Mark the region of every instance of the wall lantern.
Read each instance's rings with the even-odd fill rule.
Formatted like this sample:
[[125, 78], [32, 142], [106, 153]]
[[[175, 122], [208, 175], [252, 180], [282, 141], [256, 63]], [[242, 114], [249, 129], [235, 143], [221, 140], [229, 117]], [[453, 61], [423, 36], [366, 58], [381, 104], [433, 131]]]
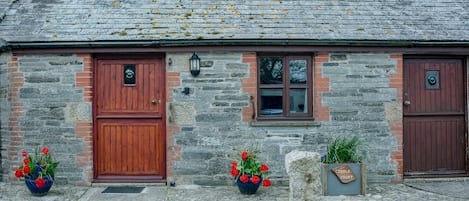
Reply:
[[196, 55], [198, 54], [193, 53], [193, 54], [189, 60], [189, 65], [191, 66], [189, 66], [191, 74], [195, 77], [199, 75], [200, 73], [200, 58]]

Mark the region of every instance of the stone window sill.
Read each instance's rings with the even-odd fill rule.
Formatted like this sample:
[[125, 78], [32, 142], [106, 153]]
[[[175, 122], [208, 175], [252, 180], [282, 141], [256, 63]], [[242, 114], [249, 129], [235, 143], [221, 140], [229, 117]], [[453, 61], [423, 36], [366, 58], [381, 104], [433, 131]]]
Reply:
[[259, 121], [255, 122], [250, 122], [250, 126], [253, 127], [318, 127], [322, 124], [320, 122], [314, 121]]

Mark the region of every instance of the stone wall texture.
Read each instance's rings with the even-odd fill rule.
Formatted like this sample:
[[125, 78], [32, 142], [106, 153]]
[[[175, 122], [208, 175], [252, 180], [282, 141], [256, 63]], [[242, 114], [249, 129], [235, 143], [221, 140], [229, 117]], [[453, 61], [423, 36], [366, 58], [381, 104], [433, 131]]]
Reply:
[[10, 53], [2, 53], [0, 56], [0, 181], [4, 180], [4, 176], [6, 175], [5, 170], [9, 163], [7, 159], [7, 154], [8, 156], [7, 150], [5, 145], [9, 142], [9, 134], [7, 134], [7, 128], [9, 116], [9, 109], [10, 105], [7, 99], [8, 95], [9, 80], [7, 62], [8, 64], [8, 58], [12, 57]]
[[[358, 135], [367, 143], [363, 149], [367, 155], [365, 162], [368, 162], [368, 182], [387, 182], [400, 179], [396, 160], [392, 161], [391, 152], [398, 149], [398, 138], [391, 133], [390, 117], [394, 117], [393, 121], [402, 121], [401, 109], [398, 100], [398, 86], [391, 86], [391, 76], [398, 73], [399, 58], [392, 54], [340, 53], [317, 53], [315, 57], [315, 112], [316, 120], [314, 124], [282, 124], [277, 122], [272, 124], [255, 122], [248, 114], [243, 113], [243, 108], [251, 107], [250, 96], [256, 97], [256, 90], [250, 90], [246, 80], [252, 78], [251, 74], [256, 72], [256, 65], [252, 65], [252, 60], [242, 58], [253, 56], [248, 53], [218, 53], [199, 53], [203, 63], [210, 64], [202, 67], [200, 76], [194, 78], [185, 70], [187, 63], [174, 63], [172, 69], [181, 69], [180, 79], [181, 85], [173, 89], [173, 100], [167, 104], [175, 104], [173, 113], [175, 121], [169, 123], [181, 126], [181, 130], [172, 134], [174, 145], [181, 147], [179, 159], [174, 161], [174, 179], [180, 182], [206, 185], [229, 184], [231, 179], [228, 173], [231, 159], [236, 157], [241, 150], [249, 146], [258, 146], [262, 153], [260, 157], [271, 166], [271, 179], [280, 184], [286, 184], [287, 180], [284, 164], [284, 155], [294, 150], [311, 151], [325, 153], [328, 140], [337, 135]], [[189, 54], [177, 53], [168, 53], [166, 57], [176, 60], [186, 61]], [[180, 92], [185, 87], [190, 88], [190, 94], [186, 95]], [[391, 109], [386, 109], [390, 105], [395, 107]]]
[[[76, 73], [84, 71], [84, 59], [72, 54], [53, 54], [49, 55], [24, 55], [10, 56], [7, 60], [7, 68], [1, 67], [1, 73], [2, 80], [9, 80], [9, 83], [3, 84], [1, 93], [2, 101], [2, 126], [1, 130], [2, 142], [2, 160], [6, 160], [2, 167], [5, 172], [4, 179], [8, 180], [14, 178], [11, 173], [18, 167], [21, 161], [21, 150], [32, 152], [37, 146], [47, 146], [54, 158], [61, 162], [56, 171], [61, 173], [55, 176], [58, 183], [72, 183], [89, 182], [90, 178], [86, 176], [86, 171], [91, 171], [91, 167], [85, 167], [77, 163], [77, 154], [91, 148], [91, 144], [86, 148], [82, 136], [77, 135], [77, 122], [91, 122], [92, 113], [91, 104], [84, 99], [84, 88], [76, 85]], [[90, 166], [93, 161], [89, 161]]]
[[[192, 77], [187, 69], [188, 60], [192, 53], [168, 52], [166, 56], [167, 171], [168, 181], [174, 181], [179, 184], [228, 185], [233, 184], [229, 172], [231, 163], [244, 148], [256, 146], [261, 150], [260, 159], [271, 167], [270, 179], [277, 185], [289, 185], [284, 163], [285, 155], [294, 150], [325, 153], [328, 140], [337, 135], [359, 135], [367, 144], [362, 148], [366, 153], [368, 182], [390, 182], [401, 178], [399, 155], [399, 141], [402, 136], [402, 110], [400, 102], [402, 83], [402, 55], [386, 53], [349, 53], [319, 52], [314, 54], [314, 109], [315, 121], [304, 123], [279, 123], [257, 122], [252, 117], [252, 104], [251, 97], [256, 98], [256, 52], [198, 52], [202, 65], [199, 77]], [[85, 54], [37, 54], [15, 55], [4, 53], [0, 54], [1, 145], [1, 167], [4, 181], [14, 181], [12, 171], [20, 164], [20, 151], [30, 150], [39, 145], [47, 145], [60, 163], [57, 177], [58, 183], [88, 184], [92, 178], [92, 57]], [[183, 92], [186, 87], [189, 91], [188, 95]]]

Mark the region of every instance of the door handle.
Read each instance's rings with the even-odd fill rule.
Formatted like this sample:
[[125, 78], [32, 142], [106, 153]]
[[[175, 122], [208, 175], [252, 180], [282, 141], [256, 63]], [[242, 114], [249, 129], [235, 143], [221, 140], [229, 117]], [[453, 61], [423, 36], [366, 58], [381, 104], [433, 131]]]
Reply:
[[160, 100], [154, 99], [150, 102], [154, 105], [159, 104]]
[[405, 104], [403, 105], [407, 107], [410, 106], [411, 102], [409, 100], [406, 100], [406, 102], [405, 100], [403, 104]]

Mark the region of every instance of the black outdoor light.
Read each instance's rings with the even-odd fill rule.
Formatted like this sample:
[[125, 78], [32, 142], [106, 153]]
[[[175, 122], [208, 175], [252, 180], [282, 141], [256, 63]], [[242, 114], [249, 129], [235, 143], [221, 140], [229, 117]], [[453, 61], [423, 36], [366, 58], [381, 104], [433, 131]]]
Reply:
[[189, 65], [191, 66], [189, 66], [191, 74], [195, 77], [199, 75], [200, 73], [200, 59], [196, 53], [195, 55], [195, 51], [189, 60]]

